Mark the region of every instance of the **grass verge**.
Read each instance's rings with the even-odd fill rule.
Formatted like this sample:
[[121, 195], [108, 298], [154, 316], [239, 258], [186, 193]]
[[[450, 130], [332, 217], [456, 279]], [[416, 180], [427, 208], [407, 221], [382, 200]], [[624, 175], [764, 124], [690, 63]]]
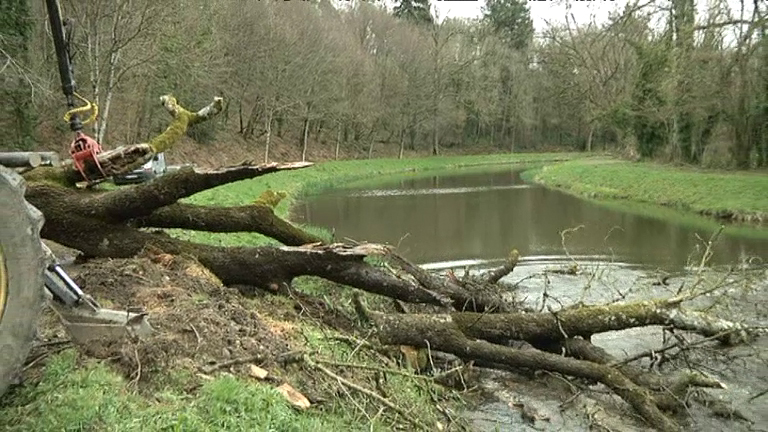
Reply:
[[637, 163], [596, 158], [572, 160], [547, 166], [526, 175], [538, 183], [590, 198], [614, 199], [659, 205], [696, 213], [721, 219], [739, 222], [760, 223], [768, 221], [768, 176], [758, 173], [713, 171], [682, 168], [649, 163]]

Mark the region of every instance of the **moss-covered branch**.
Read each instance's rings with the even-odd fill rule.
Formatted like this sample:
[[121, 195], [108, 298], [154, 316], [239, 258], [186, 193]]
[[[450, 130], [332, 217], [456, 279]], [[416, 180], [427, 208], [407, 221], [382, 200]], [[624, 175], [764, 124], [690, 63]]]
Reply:
[[170, 150], [186, 132], [188, 128], [194, 125], [207, 120], [218, 114], [223, 108], [223, 98], [217, 96], [212, 103], [196, 112], [192, 112], [179, 105], [177, 100], [171, 95], [163, 95], [160, 100], [166, 110], [174, 119], [164, 132], [150, 140], [149, 145], [156, 154]]
[[156, 210], [175, 203], [180, 199], [188, 197], [202, 191], [220, 186], [229, 183], [253, 178], [280, 171], [299, 169], [313, 166], [308, 162], [297, 162], [293, 163], [272, 163], [253, 165], [244, 165], [204, 171], [190, 167], [186, 167], [158, 178], [154, 181], [141, 184], [131, 188], [120, 189], [89, 198], [86, 207], [91, 208], [91, 215], [103, 217], [113, 221], [124, 221], [148, 216]]
[[606, 385], [634, 408], [651, 426], [661, 431], [678, 431], [679, 427], [658, 408], [649, 390], [637, 385], [616, 369], [588, 361], [567, 358], [560, 355], [534, 350], [519, 350], [468, 337], [464, 334], [463, 330], [450, 316], [428, 315], [417, 316], [401, 314], [393, 315], [371, 313], [378, 329], [377, 335], [382, 343], [388, 345], [404, 345], [450, 353], [467, 360], [475, 359], [516, 368], [553, 371], [572, 376], [592, 379]]
[[135, 220], [131, 224], [138, 227], [173, 228], [211, 232], [257, 232], [272, 238], [288, 246], [297, 246], [305, 244], [323, 242], [321, 238], [311, 234], [282, 219], [275, 215], [272, 207], [258, 202], [250, 205], [224, 208], [201, 206], [178, 203], [158, 209], [149, 215]]
[[575, 308], [567, 308], [556, 312], [485, 314], [469, 312], [451, 314], [450, 319], [469, 337], [498, 342], [513, 340], [525, 340], [535, 345], [539, 345], [574, 337], [581, 337], [588, 340], [594, 334], [631, 328], [655, 325], [669, 326], [709, 336], [731, 330], [727, 342], [735, 343], [749, 340], [753, 333], [751, 329], [741, 324], [701, 314], [687, 312], [679, 308], [678, 298], [665, 300], [645, 301], [623, 304], [587, 306]]

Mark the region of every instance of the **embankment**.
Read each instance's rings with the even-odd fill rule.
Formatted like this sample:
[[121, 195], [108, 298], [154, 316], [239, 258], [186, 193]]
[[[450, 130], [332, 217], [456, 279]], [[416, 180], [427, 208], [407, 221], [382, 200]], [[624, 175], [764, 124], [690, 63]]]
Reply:
[[768, 174], [738, 171], [717, 171], [676, 167], [652, 163], [639, 163], [599, 158], [580, 158], [560, 163], [547, 165], [525, 176], [538, 183], [589, 198], [622, 200], [659, 205], [695, 213], [730, 222], [743, 222], [755, 225], [764, 225], [768, 220]]

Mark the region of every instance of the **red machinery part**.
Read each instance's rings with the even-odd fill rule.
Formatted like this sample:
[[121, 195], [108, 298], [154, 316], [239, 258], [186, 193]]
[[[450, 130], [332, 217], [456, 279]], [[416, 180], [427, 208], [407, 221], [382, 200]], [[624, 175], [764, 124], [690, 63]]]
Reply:
[[75, 138], [70, 147], [70, 154], [73, 160], [75, 166], [85, 180], [89, 182], [93, 180], [88, 178], [85, 172], [85, 166], [87, 161], [90, 160], [95, 164], [101, 174], [101, 178], [107, 177], [96, 157], [102, 150], [100, 144], [95, 140], [82, 132], [78, 131]]

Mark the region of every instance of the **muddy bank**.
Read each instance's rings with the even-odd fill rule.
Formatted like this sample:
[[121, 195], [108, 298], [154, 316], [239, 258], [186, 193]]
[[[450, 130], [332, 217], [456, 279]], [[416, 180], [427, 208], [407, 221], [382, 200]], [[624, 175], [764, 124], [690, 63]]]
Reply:
[[[137, 379], [140, 390], [151, 395], [164, 372], [172, 369], [189, 371], [204, 383], [205, 367], [235, 359], [259, 356], [251, 361], [304, 392], [311, 401], [321, 404], [348, 398], [331, 380], [284, 364], [279, 358], [284, 354], [307, 348], [307, 335], [299, 330], [304, 323], [325, 318], [328, 330], [341, 329], [341, 334], [357, 338], [367, 337], [357, 332], [359, 324], [342, 315], [333, 320], [334, 310], [323, 309], [324, 302], [297, 301], [266, 294], [247, 299], [236, 289], [223, 287], [217, 279], [191, 259], [158, 255], [126, 260], [94, 260], [84, 264], [66, 266], [82, 287], [105, 305], [118, 308], [145, 306], [158, 333], [141, 345], [123, 345], [115, 351], [101, 351], [86, 346], [84, 352], [110, 362], [130, 383]], [[567, 379], [557, 374], [524, 371], [500, 372], [474, 367], [462, 377], [463, 382], [453, 382], [470, 408], [452, 415], [454, 419], [477, 431], [560, 430], [649, 430], [630, 408], [606, 388], [581, 380]], [[666, 280], [667, 285], [658, 285], [659, 275], [647, 268], [614, 263], [592, 262], [573, 257], [557, 262], [524, 262], [504, 280], [517, 285], [516, 293], [535, 309], [579, 303], [596, 303], [647, 298], [670, 294], [682, 283], [693, 283], [692, 275], [678, 274]], [[764, 337], [752, 345], [725, 350], [714, 345], [673, 356], [659, 357], [652, 368], [664, 374], [694, 366], [728, 385], [728, 389], [706, 391], [732, 404], [751, 422], [714, 417], [708, 410], [693, 404], [687, 430], [717, 431], [721, 430], [752, 431], [768, 423], [768, 414], [761, 409], [764, 399], [748, 400], [768, 386], [768, 369], [765, 362], [768, 343]], [[725, 280], [718, 271], [707, 272], [706, 283], [733, 283], [729, 308], [736, 311], [730, 319], [766, 325], [767, 269], [752, 269]], [[651, 327], [595, 335], [593, 342], [620, 358], [665, 345], [662, 328]], [[373, 387], [378, 375], [346, 369], [342, 375]], [[43, 327], [46, 341], [66, 337], [54, 321]], [[249, 363], [241, 363], [213, 373], [229, 373], [248, 378]], [[397, 359], [397, 348], [374, 361], [375, 367], [387, 366], [385, 358]], [[383, 382], [384, 392], [394, 398], [398, 392]], [[363, 350], [350, 346], [342, 358]], [[678, 332], [678, 335], [694, 342], [699, 337]], [[451, 422], [446, 430], [461, 430]], [[639, 363], [650, 367], [648, 359]], [[751, 290], [744, 291], [746, 280]], [[702, 305], [712, 301], [704, 298]], [[141, 364], [141, 376], [136, 375]]]
[[[94, 345], [77, 347], [89, 357], [111, 360], [124, 376], [150, 385], [156, 374], [181, 367], [195, 373], [202, 367], [237, 358], [257, 356], [264, 365], [272, 366], [276, 355], [292, 350], [294, 336], [284, 329], [292, 327], [281, 320], [279, 308], [275, 310], [277, 316], [269, 316], [256, 312], [253, 306], [234, 289], [224, 287], [216, 277], [193, 260], [166, 255], [130, 259], [93, 260], [83, 264], [69, 264], [64, 267], [84, 291], [99, 301], [102, 306], [122, 310], [129, 308], [142, 308], [149, 313], [151, 324], [156, 331], [147, 339], [135, 344], [124, 341], [120, 346]], [[43, 328], [49, 340], [53, 337], [65, 338], [64, 329], [51, 318]], [[238, 372], [244, 372], [248, 365], [243, 363], [235, 368]]]

